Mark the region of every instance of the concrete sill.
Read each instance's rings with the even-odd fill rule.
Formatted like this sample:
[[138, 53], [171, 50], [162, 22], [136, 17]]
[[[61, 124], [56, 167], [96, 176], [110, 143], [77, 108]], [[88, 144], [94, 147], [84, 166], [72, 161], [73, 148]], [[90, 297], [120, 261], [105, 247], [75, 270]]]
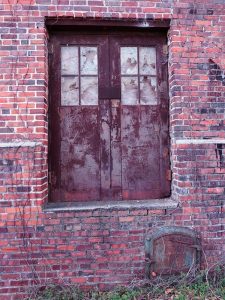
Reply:
[[51, 203], [47, 203], [44, 208], [44, 212], [55, 212], [72, 211], [76, 211], [99, 210], [112, 210], [142, 209], [155, 210], [162, 209], [177, 208], [179, 203], [169, 198], [163, 198], [165, 199], [142, 200], [119, 201], [105, 201], [81, 202], [73, 202]]

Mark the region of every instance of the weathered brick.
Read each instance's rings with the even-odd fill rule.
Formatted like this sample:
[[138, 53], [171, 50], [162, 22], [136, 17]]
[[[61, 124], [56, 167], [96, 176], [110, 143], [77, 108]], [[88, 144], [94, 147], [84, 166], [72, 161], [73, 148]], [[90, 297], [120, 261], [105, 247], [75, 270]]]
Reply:
[[[224, 57], [225, 5], [223, 0], [197, 1], [194, 6], [190, 0], [167, 1], [159, 0], [148, 1], [88, 0], [63, 0], [59, 1], [45, 0], [28, 0], [14, 1], [2, 0], [0, 6], [0, 32], [1, 36], [0, 55], [0, 103], [1, 107], [0, 134], [1, 143], [15, 143], [7, 148], [0, 147], [0, 264], [1, 268], [0, 283], [0, 299], [26, 299], [27, 287], [33, 286], [37, 277], [40, 282], [52, 281], [59, 283], [61, 277], [86, 289], [97, 286], [101, 289], [108, 289], [118, 284], [127, 284], [138, 276], [143, 276], [145, 267], [144, 240], [151, 230], [171, 225], [186, 226], [194, 229], [201, 235], [204, 251], [209, 263], [216, 263], [224, 250], [224, 193], [225, 175], [223, 142], [211, 143], [212, 139], [225, 139], [224, 109], [225, 61]], [[172, 196], [179, 204], [179, 208], [135, 209], [114, 209], [104, 210], [47, 212], [42, 209], [48, 199], [47, 133], [48, 87], [47, 43], [48, 35], [44, 22], [46, 16], [57, 17], [73, 17], [85, 20], [89, 18], [102, 19], [144, 20], [145, 26], [151, 20], [172, 19], [168, 32], [169, 58], [168, 81], [170, 92], [170, 103], [169, 107], [171, 140]], [[38, 142], [44, 146], [22, 146], [27, 142]]]

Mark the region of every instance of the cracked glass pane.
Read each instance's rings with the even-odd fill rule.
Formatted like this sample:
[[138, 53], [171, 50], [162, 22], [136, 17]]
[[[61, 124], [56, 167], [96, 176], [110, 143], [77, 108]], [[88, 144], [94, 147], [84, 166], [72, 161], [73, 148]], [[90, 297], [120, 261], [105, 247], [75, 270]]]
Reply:
[[121, 80], [121, 85], [122, 89], [121, 98], [122, 104], [127, 105], [134, 105], [138, 103], [138, 77], [133, 77], [122, 77]]
[[130, 74], [134, 75], [138, 74], [138, 64], [137, 51], [137, 47], [121, 47], [121, 54], [120, 52], [121, 58], [120, 56], [121, 62], [121, 74], [124, 75], [130, 75]]
[[98, 77], [94, 76], [96, 77], [81, 77], [81, 104], [84, 105], [97, 105], [98, 103]]
[[157, 105], [157, 99], [156, 82], [156, 77], [144, 76], [140, 76], [140, 103], [146, 105]]
[[79, 105], [79, 82], [78, 77], [74, 77], [70, 76], [72, 77], [62, 77], [61, 80], [61, 105], [64, 106]]
[[62, 47], [61, 50], [61, 74], [64, 75], [78, 75], [78, 47]]
[[140, 47], [139, 50], [139, 62], [140, 74], [143, 75], [156, 75], [156, 49], [153, 47]]
[[81, 64], [80, 69], [81, 67], [81, 74], [84, 75], [97, 75], [98, 71], [98, 62], [97, 47], [80, 47], [80, 52], [81, 58], [80, 60]]

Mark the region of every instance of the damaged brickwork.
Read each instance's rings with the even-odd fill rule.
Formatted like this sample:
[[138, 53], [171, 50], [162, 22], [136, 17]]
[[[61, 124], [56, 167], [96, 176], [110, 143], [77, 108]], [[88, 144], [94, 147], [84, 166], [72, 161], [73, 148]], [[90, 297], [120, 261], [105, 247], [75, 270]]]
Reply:
[[[144, 246], [146, 237], [164, 226], [184, 226], [192, 229], [199, 235], [203, 251], [202, 264], [211, 264], [223, 259], [225, 248], [224, 230], [225, 144], [224, 116], [225, 110], [225, 36], [225, 7], [224, 0], [201, 1], [169, 0], [134, 1], [130, 0], [0, 0], [0, 109], [1, 113], [0, 130], [0, 298], [5, 300], [22, 299], [27, 295], [28, 289], [38, 285], [42, 286], [50, 282], [62, 283], [67, 282], [78, 284], [82, 289], [98, 288], [105, 290], [119, 284], [127, 284], [133, 280], [145, 278], [145, 250]], [[51, 17], [58, 19], [77, 18], [84, 22], [89, 19], [106, 20], [144, 20], [168, 21], [168, 49], [170, 138], [171, 142], [170, 153], [172, 176], [170, 199], [158, 199], [141, 206], [127, 204], [123, 206], [67, 208], [63, 207], [48, 208], [48, 165], [47, 161], [48, 143], [48, 32], [44, 22]]]

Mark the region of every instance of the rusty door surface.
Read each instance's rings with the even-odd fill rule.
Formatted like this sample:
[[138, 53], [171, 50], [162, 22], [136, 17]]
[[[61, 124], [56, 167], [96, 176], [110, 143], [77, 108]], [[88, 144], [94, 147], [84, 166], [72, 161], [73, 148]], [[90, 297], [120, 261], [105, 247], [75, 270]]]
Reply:
[[158, 275], [180, 274], [181, 272], [186, 273], [192, 268], [196, 268], [198, 254], [197, 253], [198, 246], [196, 244], [194, 238], [186, 235], [178, 234], [172, 234], [170, 235], [166, 235], [154, 241], [153, 245], [152, 262], [150, 270], [150, 276], [152, 271]]
[[51, 37], [50, 46], [50, 151], [49, 159], [50, 168], [50, 187], [51, 201], [77, 201], [108, 200], [151, 199], [164, 197], [169, 195], [170, 189], [169, 181], [166, 175], [169, 168], [168, 110], [167, 71], [164, 59], [163, 47], [166, 38], [155, 33], [143, 34], [138, 32], [134, 35], [114, 32], [100, 35], [94, 34], [84, 34], [62, 33], [58, 32]]

